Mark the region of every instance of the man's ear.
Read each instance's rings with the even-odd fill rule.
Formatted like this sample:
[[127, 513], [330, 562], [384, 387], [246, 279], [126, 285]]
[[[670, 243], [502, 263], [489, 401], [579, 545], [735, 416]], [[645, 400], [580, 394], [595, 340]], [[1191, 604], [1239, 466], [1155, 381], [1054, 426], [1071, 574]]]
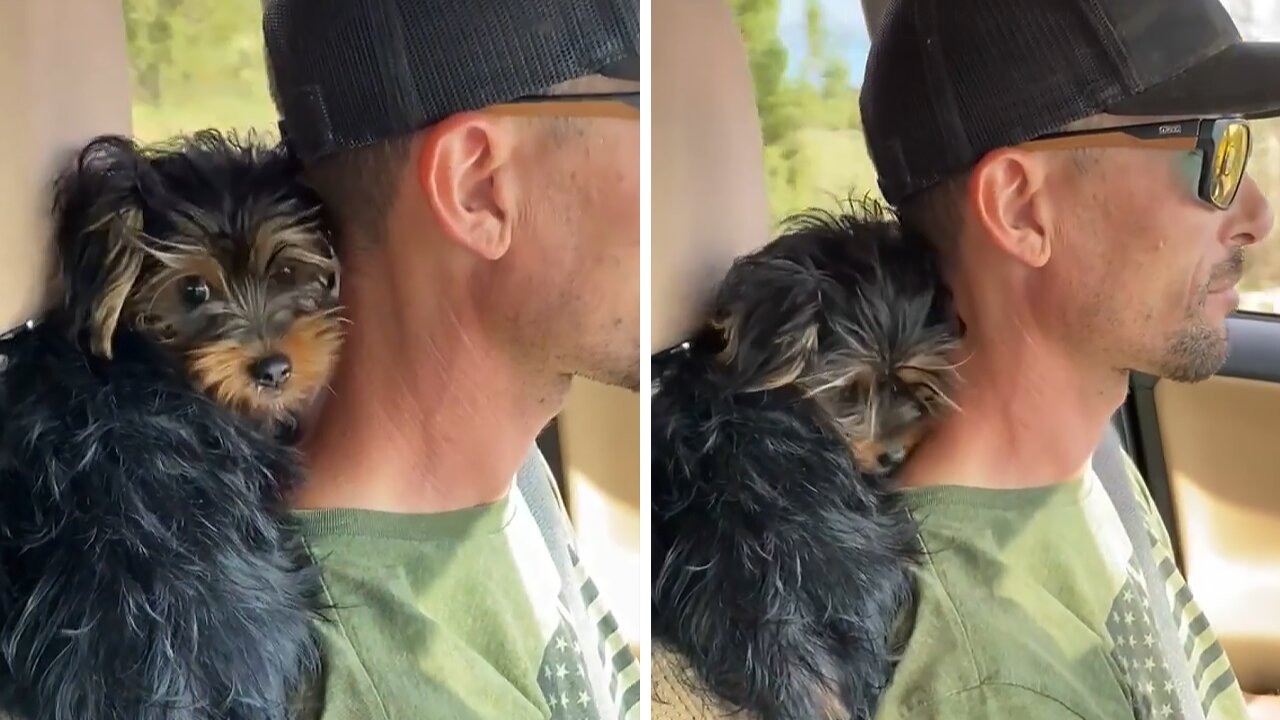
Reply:
[[1050, 258], [1050, 221], [1043, 198], [1048, 170], [1044, 155], [1036, 155], [1013, 149], [1000, 149], [990, 153], [977, 164], [970, 176], [967, 191], [967, 199], [986, 235], [1002, 251], [1031, 267], [1042, 267]]
[[75, 340], [87, 339], [92, 352], [109, 359], [112, 355], [113, 339], [125, 307], [141, 273], [145, 251], [143, 244], [143, 214], [138, 188], [145, 162], [132, 142], [120, 137], [102, 137], [90, 142], [55, 182], [54, 204], [55, 232], [65, 309], [71, 321]]
[[517, 188], [511, 163], [516, 129], [509, 123], [477, 113], [464, 113], [442, 121], [425, 134], [416, 158], [417, 179], [420, 189], [444, 232], [457, 243], [488, 260], [500, 259], [509, 249], [511, 221], [515, 214]]

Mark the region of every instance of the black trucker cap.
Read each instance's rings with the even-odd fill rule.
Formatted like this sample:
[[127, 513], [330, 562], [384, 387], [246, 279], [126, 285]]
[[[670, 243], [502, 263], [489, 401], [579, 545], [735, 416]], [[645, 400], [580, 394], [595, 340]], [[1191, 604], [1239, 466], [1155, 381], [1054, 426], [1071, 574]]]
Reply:
[[418, 130], [454, 114], [545, 92], [558, 83], [593, 74], [639, 81], [639, 0], [264, 0], [264, 33], [268, 71], [284, 137], [304, 161]]
[[991, 150], [1024, 142], [1094, 114], [1191, 118], [1232, 115], [1254, 118], [1280, 115], [1280, 43], [1245, 43], [1220, 0], [892, 0], [873, 41], [860, 101], [866, 139], [885, 200], [894, 205], [952, 175], [970, 168]]

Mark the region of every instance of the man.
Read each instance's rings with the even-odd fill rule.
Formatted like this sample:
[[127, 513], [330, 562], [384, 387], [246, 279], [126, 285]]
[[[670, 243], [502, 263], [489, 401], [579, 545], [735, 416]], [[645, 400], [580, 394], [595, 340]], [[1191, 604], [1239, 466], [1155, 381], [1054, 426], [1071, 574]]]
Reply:
[[540, 429], [559, 411], [572, 377], [580, 376], [637, 389], [639, 347], [639, 9], [634, 0], [567, 3], [550, 0], [271, 0], [264, 17], [268, 64], [283, 131], [335, 222], [349, 332], [331, 392], [306, 440], [309, 479], [295, 499], [300, 527], [324, 574], [326, 601], [336, 608], [320, 627], [325, 665], [318, 692], [322, 718], [628, 718], [638, 716], [639, 668], [578, 559], [550, 472], [532, 445]]
[[[961, 409], [941, 422], [898, 475], [925, 551], [903, 624], [903, 655], [873, 715], [881, 720], [947, 718], [1261, 718], [1277, 716], [1275, 698], [1247, 698], [1172, 560], [1167, 535], [1130, 463], [1126, 466], [1145, 530], [1133, 539], [1090, 465], [1108, 419], [1125, 399], [1130, 369], [1180, 381], [1204, 380], [1226, 356], [1225, 318], [1234, 308], [1243, 248], [1268, 236], [1274, 222], [1271, 210], [1243, 169], [1248, 150], [1238, 116], [1280, 113], [1280, 51], [1242, 43], [1225, 11], [1213, 0], [1054, 0], [996, 3], [986, 0], [903, 0], [892, 5], [873, 47], [862, 95], [863, 122], [884, 195], [939, 252], [966, 329], [955, 399]], [[660, 686], [669, 699], [666, 718], [711, 718], [734, 710], [705, 693], [691, 698], [679, 667], [660, 672], [655, 654], [655, 709]], [[1136, 547], [1154, 558], [1165, 597], [1148, 596]], [[1166, 623], [1177, 633], [1167, 650], [1159, 634]]]
[[[1244, 168], [1249, 149], [1243, 117], [1280, 113], [1280, 54], [1274, 46], [1245, 44], [1217, 0], [1051, 0], [999, 3], [982, 0], [908, 0], [888, 11], [869, 59], [861, 103], [867, 140], [885, 198], [931, 241], [941, 258], [966, 331], [954, 412], [920, 446], [900, 474], [928, 559], [917, 575], [914, 617], [906, 649], [878, 714], [882, 718], [1246, 718], [1249, 710], [1226, 657], [1173, 562], [1167, 535], [1139, 477], [1132, 483], [1147, 531], [1131, 540], [1088, 463], [1108, 420], [1125, 399], [1131, 369], [1184, 383], [1208, 379], [1227, 358], [1226, 316], [1235, 309], [1244, 248], [1269, 236], [1275, 216]], [[1142, 552], [1153, 553], [1164, 597], [1147, 597], [1140, 561]], [[1171, 648], [1158, 641], [1169, 612], [1178, 637]]]

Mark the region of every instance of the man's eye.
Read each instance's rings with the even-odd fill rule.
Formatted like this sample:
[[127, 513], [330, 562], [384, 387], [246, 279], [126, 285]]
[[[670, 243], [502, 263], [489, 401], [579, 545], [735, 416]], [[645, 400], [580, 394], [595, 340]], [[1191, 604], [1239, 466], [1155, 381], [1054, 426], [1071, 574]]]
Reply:
[[182, 286], [182, 297], [183, 301], [188, 307], [193, 308], [200, 306], [208, 300], [210, 295], [210, 291], [207, 283], [203, 278], [196, 276], [192, 276], [185, 279]]

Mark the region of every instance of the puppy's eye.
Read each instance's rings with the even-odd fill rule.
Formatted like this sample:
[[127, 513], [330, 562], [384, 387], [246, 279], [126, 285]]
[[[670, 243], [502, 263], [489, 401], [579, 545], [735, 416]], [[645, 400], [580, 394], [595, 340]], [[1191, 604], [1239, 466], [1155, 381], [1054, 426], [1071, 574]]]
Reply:
[[923, 415], [923, 409], [918, 405], [914, 403], [903, 409], [902, 422], [908, 424], [919, 421]]
[[295, 284], [295, 273], [293, 267], [286, 265], [282, 265], [271, 272], [271, 280], [279, 285], [289, 286]]
[[937, 399], [937, 394], [926, 386], [920, 386], [916, 388], [916, 399], [922, 412], [933, 407]]
[[193, 308], [201, 305], [209, 299], [210, 291], [207, 283], [203, 278], [196, 276], [192, 276], [185, 279], [182, 286], [182, 298], [184, 303], [188, 306]]

